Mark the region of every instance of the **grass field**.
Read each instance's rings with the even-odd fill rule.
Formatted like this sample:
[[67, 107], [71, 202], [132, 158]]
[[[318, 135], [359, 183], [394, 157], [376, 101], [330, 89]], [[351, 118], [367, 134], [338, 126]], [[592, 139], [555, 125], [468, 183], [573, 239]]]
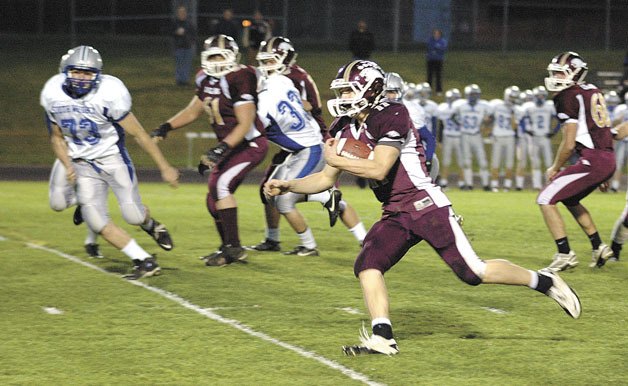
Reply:
[[[185, 184], [175, 191], [162, 184], [145, 183], [140, 186], [144, 202], [150, 206], [155, 217], [169, 226], [177, 247], [170, 253], [162, 252], [140, 229], [124, 226], [148, 251], [157, 252], [164, 275], [132, 283], [118, 277], [131, 268], [128, 260], [112, 247], [103, 244], [104, 260], [89, 260], [81, 249], [85, 228], [71, 225], [72, 209], [58, 214], [48, 208], [46, 182], [0, 182], [0, 385], [26, 384], [321, 385], [376, 384], [407, 385], [626, 385], [628, 333], [625, 326], [628, 315], [625, 305], [628, 271], [625, 261], [594, 270], [587, 268], [590, 245], [571, 219], [567, 221], [572, 247], [579, 254], [580, 266], [562, 275], [579, 293], [583, 306], [582, 318], [572, 321], [552, 300], [526, 288], [495, 286], [469, 287], [458, 280], [427, 245], [416, 246], [386, 277], [391, 296], [391, 314], [401, 352], [398, 356], [343, 357], [339, 346], [357, 343], [358, 328], [368, 320], [352, 265], [359, 246], [341, 224], [328, 229], [326, 212], [317, 204], [303, 204], [299, 207], [308, 218], [319, 243], [320, 257], [294, 258], [275, 253], [249, 253], [249, 264], [207, 269], [197, 258], [220, 244], [203, 204], [204, 184]], [[493, 193], [450, 191], [456, 212], [465, 216], [464, 229], [482, 258], [504, 258], [536, 270], [546, 265], [555, 250], [530, 192]], [[238, 191], [241, 237], [245, 244], [257, 243], [263, 236], [262, 210], [255, 186], [245, 185]], [[583, 202], [591, 211], [605, 241], [625, 202], [623, 194], [594, 193]], [[379, 218], [379, 207], [370, 192], [347, 186], [342, 192], [369, 226]], [[283, 222], [282, 246], [285, 251], [298, 242]], [[123, 224], [113, 200], [110, 207], [115, 221]], [[62, 314], [49, 314], [45, 308], [61, 310]]]

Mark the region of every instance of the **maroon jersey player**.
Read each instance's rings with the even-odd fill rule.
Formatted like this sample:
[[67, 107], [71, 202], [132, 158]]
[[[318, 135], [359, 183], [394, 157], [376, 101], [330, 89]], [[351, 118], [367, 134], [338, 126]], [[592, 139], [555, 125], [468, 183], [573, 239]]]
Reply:
[[153, 137], [164, 138], [170, 130], [177, 129], [191, 123], [206, 113], [219, 142], [216, 146], [201, 157], [200, 172], [209, 171], [206, 205], [213, 218], [222, 243], [218, 251], [203, 257], [207, 266], [220, 266], [243, 260], [246, 254], [240, 243], [237, 222], [237, 205], [233, 194], [244, 179], [247, 173], [261, 163], [267, 151], [267, 141], [263, 135], [263, 127], [256, 114], [257, 92], [257, 76], [254, 67], [238, 64], [239, 52], [238, 46], [231, 37], [224, 35], [216, 35], [205, 40], [204, 49], [201, 54], [202, 71], [198, 73], [196, 80], [196, 94], [188, 105], [153, 132]]
[[[613, 175], [615, 168], [615, 160], [613, 152], [613, 137], [610, 130], [611, 122], [602, 92], [593, 85], [584, 82], [588, 68], [581, 56], [573, 52], [564, 52], [554, 57], [548, 67], [549, 75], [545, 80], [546, 88], [550, 91], [556, 92], [554, 99], [558, 118], [562, 126], [562, 139], [553, 164], [545, 171], [549, 182], [539, 194], [537, 198], [545, 221], [556, 244], [558, 250], [548, 268], [556, 272], [575, 267], [578, 263], [575, 252], [570, 249], [564, 223], [556, 204], [562, 201], [591, 241], [592, 249], [592, 260], [591, 267], [600, 266], [612, 255], [611, 249], [602, 242], [590, 214], [580, 201], [608, 180]], [[574, 152], [578, 157], [575, 163], [562, 169]]]
[[[384, 74], [378, 65], [372, 62], [357, 60], [341, 68], [331, 87], [337, 97], [327, 103], [332, 115], [344, 118], [336, 122], [340, 127], [334, 139], [328, 139], [324, 150], [327, 164], [321, 172], [296, 180], [272, 180], [266, 183], [265, 192], [271, 196], [287, 192], [312, 193], [326, 189], [333, 185], [342, 171], [369, 179], [371, 189], [382, 204], [383, 215], [368, 232], [354, 265], [354, 273], [359, 279], [371, 319], [372, 335], [365, 330], [361, 333], [361, 345], [342, 347], [347, 355], [370, 353], [397, 354], [398, 350], [389, 316], [389, 306], [384, 274], [404, 257], [410, 248], [423, 240], [427, 241], [461, 280], [470, 285], [486, 283], [528, 286], [556, 300], [573, 319], [580, 316], [580, 302], [574, 291], [555, 273], [530, 271], [504, 260], [482, 260], [475, 253], [456, 219], [449, 199], [432, 181], [427, 171], [424, 152], [419, 135], [410, 118], [408, 111], [403, 104], [383, 99]], [[337, 140], [342, 137], [350, 137], [360, 140], [373, 148], [374, 159], [350, 159], [336, 155]]]

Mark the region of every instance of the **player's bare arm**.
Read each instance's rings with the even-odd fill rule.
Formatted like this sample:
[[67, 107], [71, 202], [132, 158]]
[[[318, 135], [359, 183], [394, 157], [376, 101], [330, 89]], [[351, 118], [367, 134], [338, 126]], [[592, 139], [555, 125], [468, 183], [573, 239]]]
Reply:
[[70, 158], [68, 154], [68, 148], [60, 128], [56, 124], [52, 124], [51, 136], [50, 139], [53, 150], [56, 156], [62, 163], [66, 169], [66, 177], [69, 182], [73, 184], [76, 180], [76, 176], [75, 171]]
[[560, 169], [567, 161], [575, 149], [576, 141], [575, 141], [577, 130], [577, 123], [564, 123], [562, 129], [562, 139], [557, 152], [553, 165], [547, 169], [546, 174], [547, 178], [550, 180], [558, 173]]
[[238, 122], [238, 123], [227, 137], [225, 137], [223, 141], [231, 148], [233, 148], [240, 144], [244, 139], [248, 131], [249, 131], [255, 120], [256, 114], [256, 107], [255, 103], [249, 102], [234, 105], [234, 113]]
[[133, 136], [144, 151], [148, 153], [157, 165], [160, 170], [163, 180], [169, 183], [172, 187], [176, 187], [178, 183], [179, 174], [178, 170], [170, 165], [159, 148], [151, 139], [133, 113], [129, 113], [124, 119], [118, 122], [123, 128], [125, 132]]
[[186, 107], [180, 111], [157, 128], [151, 134], [153, 141], [158, 142], [166, 138], [168, 132], [185, 126], [191, 123], [200, 117], [205, 110], [203, 102], [195, 95]]
[[611, 131], [613, 134], [613, 138], [618, 141], [622, 140], [627, 137], [628, 137], [628, 121], [625, 121], [612, 129]]
[[306, 194], [316, 193], [332, 188], [339, 177], [341, 171], [329, 165], [325, 165], [324, 169], [317, 173], [315, 173], [303, 178], [292, 180], [283, 180], [271, 179], [264, 184], [264, 192], [268, 197], [272, 197], [290, 192]]
[[324, 153], [327, 164], [333, 167], [350, 173], [360, 177], [377, 180], [383, 180], [399, 157], [400, 151], [396, 147], [384, 145], [375, 146], [374, 151], [374, 157], [372, 160], [366, 159], [351, 159], [340, 156], [336, 154], [337, 141], [335, 138], [331, 138], [326, 141], [324, 148]]

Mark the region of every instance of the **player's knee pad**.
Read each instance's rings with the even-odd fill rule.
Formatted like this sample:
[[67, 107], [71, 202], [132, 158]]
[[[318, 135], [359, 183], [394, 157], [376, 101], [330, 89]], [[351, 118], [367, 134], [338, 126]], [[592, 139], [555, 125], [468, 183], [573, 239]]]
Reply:
[[290, 212], [295, 209], [295, 205], [297, 201], [298, 195], [292, 193], [288, 193], [283, 195], [277, 196], [275, 198], [274, 204], [277, 209], [281, 214], [285, 214]]
[[81, 212], [82, 210], [82, 216], [85, 222], [90, 229], [96, 233], [100, 233], [110, 220], [105, 207], [101, 207], [94, 205], [82, 205]]
[[63, 194], [53, 194], [53, 192], [51, 192], [49, 198], [49, 203], [52, 210], [57, 211], [62, 211], [68, 208], [67, 202]]
[[146, 212], [145, 208], [141, 205], [133, 203], [129, 203], [125, 204], [121, 204], [120, 207], [123, 219], [129, 224], [134, 225], [140, 225], [145, 222]]

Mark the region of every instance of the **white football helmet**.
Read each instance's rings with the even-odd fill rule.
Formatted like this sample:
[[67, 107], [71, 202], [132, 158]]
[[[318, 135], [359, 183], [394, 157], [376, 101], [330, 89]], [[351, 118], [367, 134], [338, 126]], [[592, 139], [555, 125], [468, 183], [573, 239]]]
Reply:
[[620, 104], [620, 98], [617, 92], [613, 90], [614, 91], [610, 91], [603, 95], [606, 102], [607, 106], [611, 107]]
[[432, 92], [430, 84], [428, 82], [424, 82], [418, 85], [417, 86], [417, 91], [418, 97], [421, 102], [425, 102], [431, 98]]
[[542, 105], [546, 101], [548, 96], [548, 92], [544, 86], [536, 86], [532, 91], [534, 96], [535, 102], [538, 105]]
[[582, 83], [588, 71], [587, 62], [586, 64], [580, 55], [574, 52], [564, 52], [554, 57], [547, 68], [549, 76], [545, 78], [545, 87], [550, 91], [558, 92], [570, 87], [575, 84]]
[[[330, 88], [335, 93], [335, 98], [328, 101], [327, 105], [331, 115], [335, 117], [345, 116], [354, 117], [364, 110], [373, 106], [378, 103], [383, 94], [384, 88], [384, 80], [385, 76], [383, 70], [375, 62], [364, 60], [355, 60], [341, 68], [336, 77], [332, 82]], [[353, 92], [352, 98], [343, 98], [343, 93], [347, 91]]]
[[461, 94], [459, 89], [457, 88], [453, 88], [451, 89], [446, 91], [445, 94], [445, 99], [447, 103], [451, 103], [461, 98]]
[[514, 104], [516, 103], [520, 93], [520, 90], [518, 86], [515, 85], [507, 87], [504, 91], [504, 102], [508, 103], [509, 104]]
[[[201, 54], [201, 65], [204, 72], [208, 75], [215, 77], [220, 77], [229, 73], [237, 68], [240, 56], [239, 51], [239, 47], [233, 38], [226, 35], [220, 34], [212, 36], [205, 40], [204, 44], [204, 48]], [[222, 60], [215, 60], [215, 56], [221, 56]]]
[[405, 93], [407, 88], [406, 84], [398, 73], [392, 72], [386, 73], [384, 84], [384, 91], [387, 93], [395, 93], [398, 95], [394, 98], [388, 98], [396, 101], [401, 101]]
[[[103, 63], [100, 53], [91, 46], [78, 46], [68, 51], [61, 59], [60, 66], [64, 66], [62, 71], [66, 76], [64, 86], [67, 92], [74, 98], [79, 98], [87, 94], [93, 90], [97, 89], [101, 79], [101, 74]], [[70, 73], [74, 70], [87, 71], [93, 73], [92, 79], [85, 79], [73, 78]]]
[[472, 106], [473, 105], [480, 99], [481, 95], [481, 91], [480, 87], [476, 84], [470, 84], [465, 87], [464, 92], [465, 97], [469, 102]]

